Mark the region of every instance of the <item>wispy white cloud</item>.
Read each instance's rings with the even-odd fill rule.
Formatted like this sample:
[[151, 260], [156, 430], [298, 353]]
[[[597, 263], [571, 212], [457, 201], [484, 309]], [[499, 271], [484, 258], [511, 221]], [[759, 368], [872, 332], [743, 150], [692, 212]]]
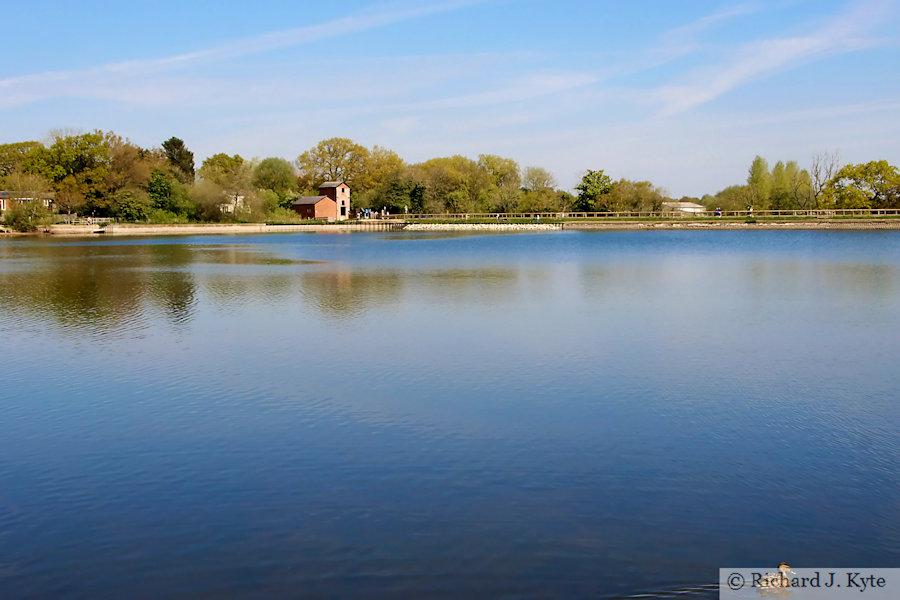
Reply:
[[725, 61], [718, 64], [697, 69], [688, 74], [683, 83], [669, 84], [662, 86], [655, 91], [654, 96], [661, 105], [660, 116], [672, 116], [709, 102], [735, 89], [764, 77], [832, 56], [870, 47], [882, 41], [864, 38], [865, 34], [882, 23], [886, 16], [892, 12], [890, 4], [880, 0], [856, 4], [848, 12], [838, 15], [817, 30], [807, 35], [764, 40], [745, 43]]
[[64, 97], [72, 95], [93, 95], [85, 89], [93, 84], [100, 90], [108, 89], [113, 82], [149, 74], [171, 72], [199, 65], [224, 61], [235, 58], [312, 43], [331, 38], [373, 29], [405, 21], [459, 9], [484, 2], [486, 0], [446, 0], [424, 4], [397, 5], [356, 13], [319, 24], [273, 32], [236, 40], [187, 53], [157, 58], [116, 62], [85, 69], [62, 70], [24, 75], [0, 80], [0, 109], [24, 104], [51, 97]]
[[670, 60], [674, 58], [691, 52], [699, 46], [698, 38], [700, 34], [733, 19], [749, 15], [759, 11], [762, 7], [757, 3], [744, 3], [728, 7], [705, 16], [686, 24], [670, 29], [663, 35], [659, 44], [652, 50], [651, 54]]
[[570, 91], [590, 85], [598, 81], [597, 77], [588, 73], [576, 72], [555, 71], [529, 74], [508, 85], [490, 90], [435, 100], [416, 106], [416, 108], [442, 109], [449, 108], [470, 108], [501, 104], [507, 104], [543, 97], [554, 94]]

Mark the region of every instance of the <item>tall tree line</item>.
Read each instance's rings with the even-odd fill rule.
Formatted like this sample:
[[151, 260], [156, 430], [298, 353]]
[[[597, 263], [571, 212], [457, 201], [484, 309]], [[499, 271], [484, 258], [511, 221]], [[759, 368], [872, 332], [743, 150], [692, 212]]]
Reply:
[[770, 169], [768, 161], [760, 156], [756, 156], [748, 169], [748, 175], [745, 184], [730, 186], [713, 195], [704, 196], [703, 203], [709, 208], [719, 207], [726, 210], [743, 210], [751, 208], [758, 210], [794, 210], [843, 208], [850, 209], [862, 208], [869, 209], [900, 208], [900, 170], [883, 159], [864, 163], [842, 165], [838, 153], [821, 153], [813, 156], [809, 169], [801, 169], [796, 161], [777, 162]]
[[[45, 142], [27, 141], [0, 145], [0, 190], [6, 190], [12, 199], [52, 199], [56, 211], [67, 214], [161, 223], [233, 221], [296, 220], [290, 206], [299, 196], [316, 194], [320, 183], [341, 179], [353, 189], [352, 209], [385, 208], [393, 213], [600, 212], [659, 212], [667, 193], [648, 181], [614, 180], [602, 170], [587, 170], [574, 195], [559, 189], [552, 173], [538, 166], [520, 166], [514, 159], [490, 154], [438, 157], [410, 165], [392, 150], [377, 145], [368, 148], [346, 138], [329, 138], [300, 153], [292, 162], [280, 157], [252, 159], [220, 152], [205, 159], [197, 169], [192, 153], [183, 140], [173, 136], [154, 148], [143, 148], [114, 133], [97, 130], [87, 133], [53, 132]], [[770, 163], [758, 155], [750, 164], [745, 183], [730, 186], [701, 200], [707, 207], [727, 209], [900, 208], [900, 176], [896, 167], [883, 160], [843, 166], [836, 154], [816, 154], [808, 168], [801, 168], [796, 161]]]

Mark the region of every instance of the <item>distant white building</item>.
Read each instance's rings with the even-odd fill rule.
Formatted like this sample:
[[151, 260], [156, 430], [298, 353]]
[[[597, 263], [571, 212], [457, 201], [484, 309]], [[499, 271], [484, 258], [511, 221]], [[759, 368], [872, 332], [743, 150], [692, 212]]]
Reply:
[[705, 206], [692, 202], [676, 201], [662, 202], [664, 212], [678, 212], [692, 214], [702, 213], [708, 210]]
[[221, 212], [225, 214], [233, 214], [244, 209], [245, 204], [244, 201], [246, 197], [235, 192], [226, 192], [225, 195], [228, 199], [224, 202], [219, 204], [218, 207]]

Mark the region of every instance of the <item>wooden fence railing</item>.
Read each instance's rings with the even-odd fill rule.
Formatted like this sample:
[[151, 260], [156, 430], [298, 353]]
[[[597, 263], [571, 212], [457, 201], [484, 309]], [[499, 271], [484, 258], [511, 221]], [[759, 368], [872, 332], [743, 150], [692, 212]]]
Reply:
[[375, 218], [386, 218], [410, 220], [517, 220], [526, 219], [530, 220], [545, 219], [684, 219], [701, 218], [705, 219], [724, 218], [834, 218], [846, 217], [867, 218], [900, 216], [900, 209], [821, 209], [819, 210], [762, 210], [718, 211], [710, 210], [694, 212], [670, 211], [636, 212], [632, 211], [614, 212], [558, 212], [528, 213], [437, 213], [394, 215]]

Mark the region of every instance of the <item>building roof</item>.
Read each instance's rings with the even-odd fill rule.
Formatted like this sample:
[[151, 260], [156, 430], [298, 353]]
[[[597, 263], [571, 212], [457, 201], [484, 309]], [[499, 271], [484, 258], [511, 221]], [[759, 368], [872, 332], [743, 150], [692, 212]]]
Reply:
[[331, 200], [327, 196], [321, 195], [319, 196], [305, 196], [298, 199], [293, 202], [292, 205], [312, 205], [316, 204], [321, 201], [326, 199]]
[[684, 210], [692, 209], [693, 210], [706, 210], [706, 207], [700, 204], [695, 203], [691, 202], [679, 201], [673, 201], [671, 202], [662, 202], [663, 205], [669, 208]]
[[340, 186], [344, 186], [349, 188], [345, 182], [341, 181], [327, 181], [322, 183], [319, 187], [319, 189], [328, 188], [335, 188]]

